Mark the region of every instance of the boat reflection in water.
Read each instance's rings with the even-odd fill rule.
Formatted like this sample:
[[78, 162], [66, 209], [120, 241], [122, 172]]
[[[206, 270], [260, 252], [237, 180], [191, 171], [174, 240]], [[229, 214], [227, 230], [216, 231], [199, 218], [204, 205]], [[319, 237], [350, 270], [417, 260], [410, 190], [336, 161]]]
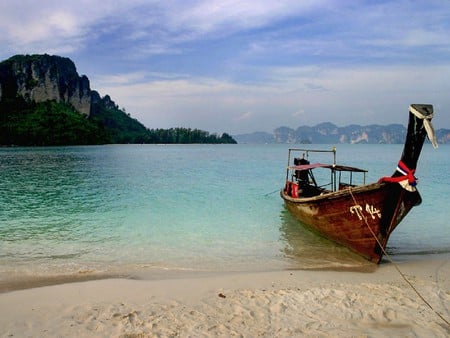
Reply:
[[293, 217], [287, 209], [283, 207], [280, 216], [281, 223], [280, 228], [281, 240], [285, 245], [282, 251], [283, 255], [288, 259], [289, 269], [324, 270], [360, 271], [367, 272], [375, 271], [376, 266], [362, 257], [343, 246], [335, 243], [323, 237], [318, 235], [305, 227], [299, 225], [299, 221]]

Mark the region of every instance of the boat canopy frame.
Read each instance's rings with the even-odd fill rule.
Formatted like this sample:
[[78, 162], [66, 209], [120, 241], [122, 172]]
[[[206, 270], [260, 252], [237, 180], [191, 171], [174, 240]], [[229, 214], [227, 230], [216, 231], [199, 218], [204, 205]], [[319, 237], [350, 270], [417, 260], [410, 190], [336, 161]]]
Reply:
[[[360, 168], [336, 164], [336, 149], [334, 146], [331, 150], [322, 150], [298, 148], [289, 148], [286, 177], [286, 181], [294, 182], [294, 180], [298, 182], [303, 180], [315, 187], [319, 189], [323, 189], [327, 186], [331, 186], [330, 190], [334, 192], [343, 188], [355, 186], [353, 183], [353, 173], [359, 173], [363, 175], [363, 185], [366, 185], [366, 175], [368, 171]], [[309, 158], [309, 153], [329, 153], [333, 154], [333, 160], [332, 164], [315, 163], [311, 164], [304, 157]], [[331, 174], [330, 183], [319, 186], [313, 174], [313, 170], [318, 168], [322, 168], [329, 169]], [[293, 154], [303, 152], [302, 159], [306, 160], [304, 164], [292, 164], [291, 160], [295, 161], [297, 158]], [[349, 176], [348, 183], [343, 183], [342, 172], [348, 172]], [[302, 179], [300, 177], [302, 175]]]

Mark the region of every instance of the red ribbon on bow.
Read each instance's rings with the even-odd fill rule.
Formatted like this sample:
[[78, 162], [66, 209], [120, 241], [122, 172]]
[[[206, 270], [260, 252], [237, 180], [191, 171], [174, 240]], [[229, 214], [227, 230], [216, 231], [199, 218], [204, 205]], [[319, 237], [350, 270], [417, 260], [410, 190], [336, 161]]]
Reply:
[[410, 169], [400, 160], [398, 164], [397, 171], [398, 171], [405, 174], [404, 175], [395, 177], [383, 177], [379, 179], [378, 183], [386, 182], [391, 183], [397, 183], [407, 179], [409, 184], [412, 186], [416, 186], [417, 182], [416, 183], [416, 178], [414, 175], [416, 169]]

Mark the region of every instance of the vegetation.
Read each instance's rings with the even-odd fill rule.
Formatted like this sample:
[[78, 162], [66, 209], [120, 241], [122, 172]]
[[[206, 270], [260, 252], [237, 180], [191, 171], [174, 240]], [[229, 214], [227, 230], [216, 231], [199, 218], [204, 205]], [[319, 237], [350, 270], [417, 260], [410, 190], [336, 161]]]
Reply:
[[211, 144], [228, 143], [234, 144], [237, 143], [228, 133], [224, 133], [219, 137], [218, 135], [209, 133], [198, 129], [182, 128], [173, 128], [169, 129], [163, 129], [149, 130], [149, 138], [147, 143], [160, 143], [175, 144], [179, 143], [183, 144], [198, 143], [207, 143]]
[[104, 127], [108, 134], [108, 143], [147, 143], [148, 137], [148, 129], [135, 119], [129, 117], [126, 113], [121, 110], [107, 97], [106, 99], [100, 100], [92, 104], [91, 113], [91, 118], [100, 123]]
[[123, 111], [107, 96], [93, 104], [91, 114], [92, 118], [97, 119], [104, 127], [110, 137], [110, 143], [138, 143], [181, 144], [204, 143], [212, 144], [227, 143], [237, 143], [231, 136], [225, 133], [220, 136], [204, 131], [198, 129], [182, 128], [158, 129], [148, 129], [138, 121], [132, 118]]
[[3, 99], [0, 104], [0, 145], [38, 146], [59, 145], [76, 145], [120, 143], [237, 143], [232, 137], [225, 133], [221, 136], [196, 129], [185, 128], [155, 129], [149, 130], [135, 119], [130, 117], [116, 106], [108, 107], [100, 102], [93, 105], [91, 116], [88, 118], [74, 110], [69, 104], [50, 101], [38, 103], [25, 101], [21, 96], [13, 99]]
[[107, 143], [109, 138], [107, 133], [99, 121], [89, 120], [85, 117], [66, 104], [53, 101], [48, 101], [40, 103], [28, 103], [20, 98], [2, 100], [2, 104], [0, 104], [0, 144], [5, 145], [39, 146], [54, 145], [72, 145], [95, 144]]

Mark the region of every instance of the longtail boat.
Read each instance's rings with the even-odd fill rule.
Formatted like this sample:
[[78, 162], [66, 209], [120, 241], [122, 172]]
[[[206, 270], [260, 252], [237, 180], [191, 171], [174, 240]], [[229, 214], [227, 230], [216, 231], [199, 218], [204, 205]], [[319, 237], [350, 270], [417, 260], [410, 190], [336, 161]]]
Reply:
[[[336, 149], [328, 150], [314, 150], [293, 148], [289, 149], [286, 177], [286, 183], [280, 194], [284, 200], [286, 207], [292, 215], [307, 227], [327, 238], [348, 248], [369, 260], [378, 264], [381, 260], [391, 233], [413, 207], [421, 204], [421, 197], [416, 187], [415, 169], [427, 134], [435, 149], [437, 144], [431, 121], [433, 117], [433, 106], [426, 104], [412, 104], [409, 108], [409, 120], [404, 149], [393, 176], [381, 178], [378, 182], [369, 184], [365, 182], [367, 170], [336, 164]], [[333, 155], [333, 162], [328, 164], [320, 163], [309, 163], [309, 153], [328, 152]], [[320, 184], [316, 178], [318, 170], [328, 171], [326, 184]], [[359, 177], [360, 184], [354, 184]]]

